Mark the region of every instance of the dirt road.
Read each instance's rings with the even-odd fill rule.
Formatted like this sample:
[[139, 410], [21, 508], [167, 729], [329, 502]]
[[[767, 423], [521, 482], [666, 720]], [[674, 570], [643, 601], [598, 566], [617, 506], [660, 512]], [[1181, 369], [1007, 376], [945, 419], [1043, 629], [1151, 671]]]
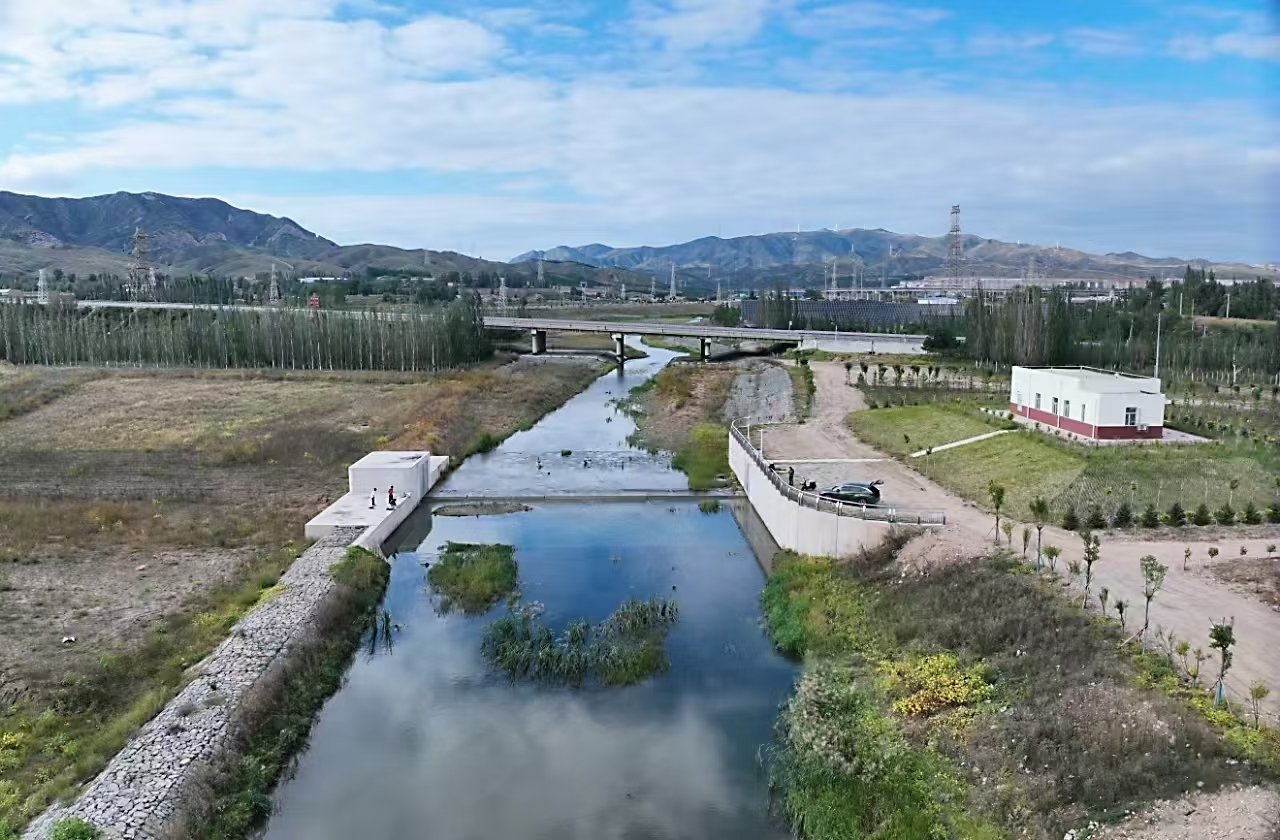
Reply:
[[[1272, 687], [1269, 712], [1275, 716], [1280, 707], [1280, 615], [1265, 604], [1195, 571], [1194, 564], [1203, 563], [1209, 545], [1237, 551], [1240, 539], [1196, 542], [1113, 539], [1104, 536], [1100, 562], [1095, 566], [1092, 592], [1107, 586], [1112, 598], [1128, 601], [1127, 626], [1141, 626], [1144, 598], [1139, 558], [1150, 553], [1169, 569], [1163, 586], [1151, 603], [1151, 626], [1164, 628], [1208, 652], [1209, 621], [1234, 618], [1237, 642], [1234, 663], [1227, 679], [1228, 692], [1235, 698], [1245, 698], [1249, 684], [1259, 679]], [[845, 370], [838, 362], [811, 362], [817, 389], [813, 415], [805, 424], [768, 427], [763, 441], [767, 458], [878, 458], [883, 460], [859, 464], [796, 464], [796, 482], [812, 479], [824, 487], [845, 480], [884, 479], [884, 497], [901, 507], [944, 509], [949, 523], [968, 533], [970, 542], [976, 535], [991, 541], [995, 533], [994, 517], [857, 439], [843, 422], [850, 412], [867, 408], [859, 390], [845, 384]], [[1044, 528], [1044, 542], [1064, 549], [1057, 571], [1064, 576], [1071, 560], [1083, 557], [1080, 536], [1054, 527]], [[1245, 541], [1254, 557], [1263, 552], [1265, 542], [1280, 542], [1272, 537]], [[1182, 571], [1183, 550], [1189, 545], [1193, 552], [1193, 569]], [[1215, 668], [1216, 657], [1204, 663], [1206, 673]], [[1013, 539], [1020, 550], [1020, 522]]]

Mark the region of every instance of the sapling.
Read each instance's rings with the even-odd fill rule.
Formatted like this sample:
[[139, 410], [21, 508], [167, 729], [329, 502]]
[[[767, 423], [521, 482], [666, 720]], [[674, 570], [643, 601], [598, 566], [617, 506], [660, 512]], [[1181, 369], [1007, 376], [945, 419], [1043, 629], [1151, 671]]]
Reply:
[[1144, 620], [1141, 637], [1145, 642], [1145, 633], [1149, 627], [1149, 614], [1151, 602], [1162, 586], [1167, 572], [1167, 567], [1159, 563], [1153, 555], [1146, 555], [1139, 560], [1144, 583], [1144, 597], [1145, 601]]
[[1269, 557], [1270, 556], [1274, 555], [1276, 551], [1276, 544], [1268, 544], [1266, 547], [1266, 551]]
[[1187, 658], [1190, 651], [1190, 643], [1186, 640], [1180, 640], [1176, 646], [1175, 651], [1181, 662], [1184, 673], [1190, 676], [1190, 671]]
[[1207, 551], [1208, 556], [1211, 562], [1220, 554], [1218, 547], [1209, 547]]
[[1068, 565], [1069, 577], [1067, 581], [1064, 585], [1069, 586], [1081, 575], [1083, 568], [1080, 561], [1072, 559]]
[[1235, 643], [1233, 624], [1234, 618], [1230, 621], [1224, 618], [1221, 622], [1212, 625], [1210, 632], [1210, 647], [1219, 651], [1220, 658], [1218, 679], [1216, 684], [1215, 705], [1221, 705], [1224, 697], [1225, 676], [1232, 664], [1233, 654], [1230, 649]]
[[1028, 526], [1024, 526], [1021, 531], [1022, 539], [1022, 559], [1025, 561], [1029, 546], [1031, 530]]
[[1056, 563], [1061, 553], [1061, 549], [1054, 545], [1049, 545], [1044, 547], [1044, 555], [1049, 563], [1051, 574], [1056, 576]]
[[1084, 592], [1082, 600], [1082, 609], [1087, 607], [1092, 580], [1092, 567], [1098, 560], [1100, 556], [1100, 542], [1098, 536], [1085, 532], [1082, 536], [1084, 543], [1084, 571], [1085, 579]]
[[1128, 602], [1122, 599], [1118, 599], [1115, 605], [1121, 625], [1122, 632], [1125, 632], [1126, 618], [1126, 612], [1128, 608]]
[[995, 535], [995, 543], [999, 545], [999, 539], [1000, 511], [1005, 499], [1005, 488], [994, 480], [991, 480], [988, 485], [988, 491], [995, 513], [995, 518], [997, 529]]
[[1193, 687], [1198, 688], [1198, 682], [1202, 669], [1203, 662], [1208, 658], [1202, 648], [1195, 648], [1191, 655], [1196, 663], [1195, 671], [1190, 673]]
[[1189, 546], [1184, 549], [1184, 558], [1183, 567], [1184, 571], [1188, 570], [1189, 564], [1192, 554], [1192, 550]]
[[1004, 534], [1006, 538], [1006, 545], [1012, 546], [1012, 535], [1014, 524], [1012, 521], [1006, 519], [1000, 526], [1001, 530]]
[[1240, 556], [1247, 556], [1248, 551], [1247, 546], [1241, 545], [1239, 550]]
[[1270, 688], [1260, 681], [1256, 681], [1250, 686], [1249, 693], [1251, 704], [1251, 709], [1255, 722], [1255, 729], [1260, 729], [1260, 721], [1261, 703], [1270, 693]]
[[1107, 607], [1110, 594], [1108, 587], [1102, 586], [1099, 591], [1099, 598], [1102, 614], [1105, 619], [1107, 616]]
[[1037, 536], [1037, 548], [1036, 569], [1042, 568], [1042, 532], [1050, 514], [1048, 504], [1043, 497], [1037, 495], [1029, 504], [1030, 511], [1035, 521]]

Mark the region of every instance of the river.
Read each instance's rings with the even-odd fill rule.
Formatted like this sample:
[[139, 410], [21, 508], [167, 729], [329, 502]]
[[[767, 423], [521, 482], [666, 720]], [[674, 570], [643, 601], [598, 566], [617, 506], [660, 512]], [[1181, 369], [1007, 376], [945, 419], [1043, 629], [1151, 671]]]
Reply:
[[[433, 840], [783, 839], [789, 834], [769, 816], [767, 783], [757, 755], [770, 738], [778, 708], [790, 692], [796, 668], [776, 654], [761, 628], [757, 599], [764, 573], [726, 506], [712, 514], [687, 501], [585, 503], [548, 500], [524, 512], [478, 517], [434, 517], [424, 508], [399, 532], [384, 606], [397, 626], [390, 645], [363, 646], [344, 685], [324, 707], [292, 777], [279, 787], [267, 840], [331, 838], [429, 838]], [[575, 618], [602, 620], [627, 597], [671, 596], [680, 603], [680, 618], [667, 639], [670, 671], [630, 687], [571, 689], [512, 683], [492, 670], [479, 654], [482, 629], [506, 608], [500, 605], [485, 616], [439, 615], [423, 567], [448, 540], [514, 544], [522, 598], [545, 605], [545, 620], [556, 631]], [[665, 457], [648, 455], [626, 443], [635, 426], [613, 403], [678, 355], [647, 346], [648, 359], [628, 361], [624, 375], [610, 373], [526, 432], [515, 434], [493, 452], [470, 459], [439, 487], [437, 495], [542, 495], [688, 487]]]

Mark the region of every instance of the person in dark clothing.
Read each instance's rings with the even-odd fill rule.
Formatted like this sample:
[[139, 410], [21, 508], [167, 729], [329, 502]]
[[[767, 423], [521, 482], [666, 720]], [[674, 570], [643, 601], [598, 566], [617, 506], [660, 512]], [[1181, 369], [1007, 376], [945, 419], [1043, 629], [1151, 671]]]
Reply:
[[788, 484], [794, 487], [794, 476], [795, 472], [794, 467], [788, 467]]
[[396, 500], [394, 490], [394, 486], [388, 488], [388, 510], [396, 508]]

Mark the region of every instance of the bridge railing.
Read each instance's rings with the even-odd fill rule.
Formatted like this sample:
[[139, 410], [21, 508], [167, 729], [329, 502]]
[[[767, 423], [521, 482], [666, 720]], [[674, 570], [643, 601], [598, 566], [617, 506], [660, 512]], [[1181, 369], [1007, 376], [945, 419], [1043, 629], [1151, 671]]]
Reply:
[[739, 426], [747, 423], [742, 419], [731, 422], [730, 433], [745, 450], [757, 466], [769, 479], [776, 489], [790, 500], [805, 507], [838, 515], [873, 521], [938, 526], [946, 524], [945, 512], [937, 509], [919, 509], [905, 508], [889, 505], [869, 505], [840, 501], [823, 497], [818, 493], [802, 490], [784, 480], [771, 466]]

